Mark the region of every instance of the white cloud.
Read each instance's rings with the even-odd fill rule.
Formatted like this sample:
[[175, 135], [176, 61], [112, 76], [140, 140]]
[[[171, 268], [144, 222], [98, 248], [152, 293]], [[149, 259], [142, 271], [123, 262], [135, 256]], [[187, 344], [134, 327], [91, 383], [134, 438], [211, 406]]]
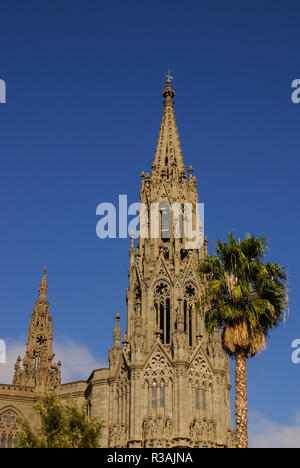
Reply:
[[18, 340], [12, 340], [14, 339], [5, 340], [6, 344], [6, 364], [0, 364], [0, 383], [11, 384], [12, 382], [14, 371], [14, 367], [16, 360], [19, 355], [23, 358], [25, 352], [25, 348], [26, 338]]
[[[54, 361], [58, 363], [59, 359], [62, 363], [61, 372], [62, 370], [62, 382], [68, 382], [76, 380], [86, 380], [94, 369], [108, 366], [107, 363], [103, 358], [97, 359], [86, 345], [76, 343], [67, 337], [59, 337], [54, 343], [53, 347], [55, 354]], [[6, 340], [6, 364], [0, 364], [0, 383], [12, 384], [12, 382], [14, 371], [14, 365], [19, 354], [23, 360], [25, 352], [25, 347], [26, 339], [22, 338], [17, 340], [10, 339]]]
[[98, 359], [94, 356], [87, 346], [73, 342], [70, 338], [62, 337], [55, 341], [54, 342], [55, 362], [62, 361], [62, 382], [69, 382], [75, 380], [86, 380], [94, 369], [100, 368], [109, 366], [103, 358]]
[[281, 424], [268, 419], [258, 412], [249, 412], [249, 446], [252, 448], [300, 448], [300, 411], [295, 411], [294, 416], [290, 424]]

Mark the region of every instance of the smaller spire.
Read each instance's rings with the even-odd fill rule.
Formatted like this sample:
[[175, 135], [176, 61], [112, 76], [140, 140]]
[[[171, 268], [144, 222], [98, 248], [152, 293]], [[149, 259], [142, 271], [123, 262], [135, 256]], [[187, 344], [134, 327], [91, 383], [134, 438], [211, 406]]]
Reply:
[[47, 292], [48, 288], [46, 278], [46, 267], [44, 267], [43, 272], [42, 280], [40, 285], [39, 290], [40, 299], [46, 300], [47, 298]]
[[114, 339], [114, 347], [118, 347], [118, 348], [122, 345], [120, 344], [121, 336], [121, 331], [119, 323], [120, 317], [119, 313], [118, 312], [115, 318], [116, 319], [116, 323], [113, 335]]
[[130, 248], [131, 250], [135, 250], [134, 243], [134, 231], [131, 231], [130, 236], [131, 240], [130, 244]]
[[193, 172], [194, 170], [192, 166], [190, 165], [189, 169], [188, 170], [188, 171], [190, 175], [190, 181], [192, 178]]
[[135, 232], [131, 231], [131, 238], [129, 251], [130, 261], [130, 266], [133, 266], [135, 262], [135, 252], [134, 237], [134, 233]]

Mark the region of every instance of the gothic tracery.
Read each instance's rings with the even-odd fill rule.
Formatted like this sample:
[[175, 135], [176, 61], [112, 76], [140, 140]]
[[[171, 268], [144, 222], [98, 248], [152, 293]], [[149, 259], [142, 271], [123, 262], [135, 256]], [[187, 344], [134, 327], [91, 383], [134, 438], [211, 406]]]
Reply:
[[0, 414], [0, 448], [17, 448], [18, 444], [19, 434], [21, 422], [20, 423], [20, 418], [15, 411], [11, 409], [7, 409]]

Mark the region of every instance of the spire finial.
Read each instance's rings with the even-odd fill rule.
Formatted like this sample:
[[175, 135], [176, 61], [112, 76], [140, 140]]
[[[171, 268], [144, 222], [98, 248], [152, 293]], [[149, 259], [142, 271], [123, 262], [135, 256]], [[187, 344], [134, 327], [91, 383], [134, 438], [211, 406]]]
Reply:
[[43, 272], [42, 280], [40, 285], [39, 290], [40, 299], [46, 300], [47, 296], [47, 292], [48, 288], [46, 278], [46, 267], [44, 267]]
[[130, 236], [131, 240], [130, 241], [130, 253], [133, 253], [133, 255], [135, 251], [134, 238], [134, 233], [135, 232], [131, 231]]
[[171, 81], [174, 77], [170, 75], [171, 71], [172, 70], [168, 70], [168, 74], [166, 75], [165, 75], [167, 79], [166, 83], [166, 87], [162, 94], [165, 99], [164, 102], [164, 106], [172, 106], [173, 108], [174, 103], [173, 99], [175, 95], [175, 91], [171, 88]]
[[193, 172], [194, 170], [192, 166], [190, 165], [189, 169], [188, 170], [190, 175], [190, 179], [192, 179]]
[[167, 75], [164, 76], [167, 78], [167, 83], [171, 83], [171, 80], [175, 78], [172, 76], [171, 77], [171, 73], [173, 73], [173, 71], [169, 69], [168, 69]]

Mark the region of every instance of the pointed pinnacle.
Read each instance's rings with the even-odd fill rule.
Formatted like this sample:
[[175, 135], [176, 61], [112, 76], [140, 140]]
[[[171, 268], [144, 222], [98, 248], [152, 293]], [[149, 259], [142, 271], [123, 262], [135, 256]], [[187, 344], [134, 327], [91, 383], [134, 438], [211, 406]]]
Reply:
[[40, 285], [39, 290], [40, 299], [46, 299], [47, 295], [48, 285], [47, 287], [46, 274], [46, 267], [44, 267], [43, 272], [42, 280]]

